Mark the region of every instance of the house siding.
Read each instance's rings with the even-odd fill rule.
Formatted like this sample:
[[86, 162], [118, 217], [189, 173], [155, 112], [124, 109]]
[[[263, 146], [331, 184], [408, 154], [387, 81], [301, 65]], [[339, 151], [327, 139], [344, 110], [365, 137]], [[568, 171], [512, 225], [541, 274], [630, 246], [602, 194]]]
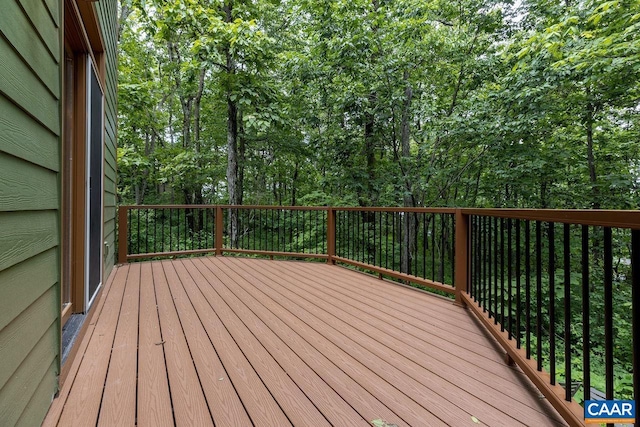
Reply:
[[60, 35], [61, 4], [59, 0], [49, 0], [45, 3], [25, 0], [10, 0], [4, 3], [0, 19], [0, 138], [0, 361], [0, 425], [37, 424], [42, 420], [57, 389], [60, 347], [59, 341], [60, 313], [59, 221], [60, 192], [59, 187], [60, 143]]
[[[60, 276], [60, 222], [61, 94], [62, 20], [63, 0], [6, 0], [0, 15], [0, 133], [0, 362], [0, 425], [37, 425], [42, 422], [57, 390], [60, 367]], [[104, 238], [108, 246], [105, 250], [104, 280], [112, 270], [115, 258], [116, 174], [116, 102], [117, 66], [116, 35], [117, 15], [116, 0], [102, 0], [94, 4], [102, 30], [106, 58], [105, 116]]]
[[116, 195], [116, 160], [117, 96], [117, 2], [113, 0], [102, 0], [96, 3], [96, 10], [101, 27], [106, 59], [105, 110], [105, 156], [104, 179], [104, 239], [107, 243], [105, 250], [105, 279], [109, 275], [115, 262]]

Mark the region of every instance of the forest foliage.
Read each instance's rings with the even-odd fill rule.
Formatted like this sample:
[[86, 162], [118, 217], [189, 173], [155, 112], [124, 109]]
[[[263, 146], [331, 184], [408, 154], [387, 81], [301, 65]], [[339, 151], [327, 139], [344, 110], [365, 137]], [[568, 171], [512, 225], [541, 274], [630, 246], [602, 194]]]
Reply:
[[121, 0], [120, 11], [118, 194], [122, 203], [208, 203], [313, 205], [462, 206], [548, 208], [638, 208], [640, 164], [639, 126], [640, 122], [640, 1], [633, 0], [559, 2], [543, 0], [525, 0], [514, 3], [491, 0], [396, 0], [311, 1], [307, 0], [232, 0], [212, 2], [201, 0]]
[[[640, 198], [640, 0], [515, 1], [477, 0], [326, 0], [121, 0], [119, 26], [118, 198], [121, 204], [239, 204], [333, 206], [419, 206], [639, 209]], [[615, 395], [631, 396], [629, 234], [625, 231], [615, 236]], [[604, 390], [602, 265], [601, 230], [596, 229], [589, 254], [592, 264], [592, 386]], [[575, 380], [582, 380], [580, 241], [574, 237], [570, 246], [573, 276], [565, 285], [561, 270], [547, 271], [541, 292], [548, 298], [550, 277], [558, 275], [556, 296], [562, 295], [563, 286], [571, 287], [572, 362]], [[398, 239], [385, 228], [386, 259], [390, 252], [398, 270], [411, 273], [410, 259], [435, 255], [438, 245], [427, 245], [427, 226], [416, 224], [406, 215]], [[252, 219], [249, 233], [240, 234], [238, 224], [248, 221], [231, 209], [228, 234], [230, 247], [239, 247], [252, 237], [254, 248], [269, 249], [274, 231], [288, 227]], [[195, 237], [209, 242], [207, 215], [201, 221], [176, 225], [161, 218], [160, 229], [194, 244]], [[322, 251], [323, 222], [288, 243], [316, 241], [312, 250]], [[376, 253], [362, 253], [360, 261], [376, 260]], [[412, 244], [423, 230], [423, 245]], [[558, 361], [558, 373], [563, 376], [562, 355]], [[363, 239], [359, 247], [377, 247]], [[546, 355], [550, 342], [542, 340]]]

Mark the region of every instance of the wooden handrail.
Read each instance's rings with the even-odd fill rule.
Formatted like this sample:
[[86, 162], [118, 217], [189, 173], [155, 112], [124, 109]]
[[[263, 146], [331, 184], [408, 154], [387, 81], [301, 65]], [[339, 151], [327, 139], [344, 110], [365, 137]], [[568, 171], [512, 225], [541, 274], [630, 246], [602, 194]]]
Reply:
[[463, 208], [462, 211], [465, 215], [473, 215], [547, 222], [564, 223], [617, 228], [636, 229], [640, 229], [640, 210], [582, 210], [526, 209], [487, 209]]

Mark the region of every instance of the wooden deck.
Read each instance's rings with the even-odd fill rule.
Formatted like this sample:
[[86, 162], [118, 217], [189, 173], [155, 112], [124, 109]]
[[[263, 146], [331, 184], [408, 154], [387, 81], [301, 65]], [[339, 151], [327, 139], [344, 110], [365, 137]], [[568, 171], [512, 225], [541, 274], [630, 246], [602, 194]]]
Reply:
[[502, 353], [465, 309], [454, 306], [450, 301], [399, 286], [339, 267], [316, 263], [223, 257], [128, 264], [118, 267], [103, 292], [90, 325], [62, 389], [45, 419], [45, 425], [163, 426], [168, 425], [201, 426], [324, 426], [365, 426], [378, 419], [400, 426], [471, 426], [564, 425], [559, 416], [519, 370], [505, 364]]

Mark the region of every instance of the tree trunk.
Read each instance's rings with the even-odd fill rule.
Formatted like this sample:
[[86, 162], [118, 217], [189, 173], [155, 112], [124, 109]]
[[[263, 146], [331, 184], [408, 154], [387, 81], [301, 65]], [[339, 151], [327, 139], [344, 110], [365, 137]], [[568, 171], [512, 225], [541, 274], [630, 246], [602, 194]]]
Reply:
[[292, 206], [296, 206], [296, 195], [297, 181], [299, 173], [299, 165], [296, 161], [295, 165], [293, 177], [292, 187], [291, 191], [292, 195], [292, 200], [291, 202]]
[[[367, 200], [363, 204], [361, 200], [361, 205], [376, 205], [378, 193], [375, 187], [375, 172], [376, 168], [374, 131], [375, 125], [373, 112], [369, 111], [366, 115], [366, 120], [364, 128], [364, 155], [366, 162], [367, 182], [365, 183]], [[370, 108], [373, 108], [377, 98], [376, 92], [372, 92], [369, 96], [370, 104]]]
[[[240, 205], [240, 190], [238, 180], [238, 110], [236, 102], [232, 98], [233, 87], [231, 81], [232, 74], [235, 74], [236, 65], [231, 51], [231, 47], [227, 45], [224, 52], [226, 59], [226, 69], [228, 80], [226, 92], [227, 108], [227, 169], [226, 174], [229, 200], [229, 204], [236, 205]], [[237, 247], [238, 241], [238, 217], [237, 210], [231, 210], [229, 221], [229, 231], [232, 247]], [[233, 2], [229, 0], [224, 4], [225, 20], [226, 23], [233, 23]]]
[[[238, 133], [237, 120], [237, 107], [234, 101], [233, 102], [228, 94], [227, 99], [227, 161], [228, 159], [226, 175], [228, 188], [229, 204], [234, 205], [239, 205], [238, 172], [238, 161], [237, 138]], [[232, 247], [237, 247], [238, 239], [238, 221], [237, 210], [231, 210], [230, 223], [229, 222], [230, 231], [230, 235]]]
[[117, 40], [120, 41], [124, 27], [124, 24], [133, 10], [129, 1], [121, 0], [120, 3], [120, 14], [118, 18], [117, 27]]
[[590, 98], [591, 93], [590, 89], [587, 89], [587, 94], [588, 100], [587, 104], [585, 121], [587, 149], [587, 157], [592, 197], [591, 204], [592, 208], [597, 209], [601, 207], [600, 193], [597, 181], [597, 175], [594, 152], [594, 119], [596, 107]]
[[238, 168], [237, 191], [237, 200], [239, 205], [243, 205], [244, 185], [244, 177], [246, 154], [246, 135], [244, 130], [242, 110], [238, 110]]
[[[412, 187], [408, 173], [408, 169], [410, 158], [410, 112], [413, 93], [412, 87], [408, 79], [409, 77], [408, 71], [404, 71], [403, 79], [406, 85], [404, 102], [401, 123], [401, 145], [402, 155], [401, 164], [404, 164], [403, 171], [403, 178], [405, 182], [405, 190], [403, 196], [404, 207], [409, 207], [413, 206]], [[403, 240], [401, 256], [401, 272], [409, 274], [411, 273], [412, 258], [415, 251], [415, 219], [413, 215], [404, 212], [403, 217]]]

